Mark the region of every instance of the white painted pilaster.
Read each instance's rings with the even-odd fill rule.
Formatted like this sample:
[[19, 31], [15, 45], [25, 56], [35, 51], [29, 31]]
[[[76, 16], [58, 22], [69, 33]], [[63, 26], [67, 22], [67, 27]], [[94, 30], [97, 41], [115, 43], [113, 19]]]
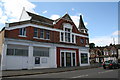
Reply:
[[7, 69], [6, 62], [6, 58], [7, 48], [7, 44], [5, 42], [2, 47], [2, 52], [1, 65], [1, 70], [6, 70]]
[[64, 65], [66, 68], [66, 52], [64, 52]]
[[57, 58], [56, 55], [56, 47], [55, 46], [51, 46], [53, 47], [49, 48], [49, 54], [50, 62], [49, 60], [50, 65], [49, 63], [50, 68], [57, 68], [57, 64], [56, 59]]
[[78, 66], [81, 66], [81, 52], [79, 48], [79, 63], [80, 65]]
[[28, 69], [32, 69], [34, 64], [33, 63], [33, 45], [31, 43], [28, 48]]
[[88, 51], [88, 65], [90, 65], [90, 59], [89, 61], [90, 53]]
[[73, 57], [71, 52], [71, 66], [73, 66]]

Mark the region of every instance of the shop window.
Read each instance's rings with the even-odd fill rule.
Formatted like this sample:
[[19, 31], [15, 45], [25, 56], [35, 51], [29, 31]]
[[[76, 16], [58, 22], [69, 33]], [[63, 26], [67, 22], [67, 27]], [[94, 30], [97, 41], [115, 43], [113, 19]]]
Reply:
[[14, 49], [7, 49], [7, 55], [14, 55]]
[[7, 49], [7, 55], [16, 56], [28, 56], [28, 50], [22, 49]]
[[81, 53], [81, 64], [87, 64], [88, 62], [88, 54], [86, 53]]
[[38, 56], [45, 57], [49, 57], [49, 51], [44, 51], [34, 50], [33, 52], [33, 56]]

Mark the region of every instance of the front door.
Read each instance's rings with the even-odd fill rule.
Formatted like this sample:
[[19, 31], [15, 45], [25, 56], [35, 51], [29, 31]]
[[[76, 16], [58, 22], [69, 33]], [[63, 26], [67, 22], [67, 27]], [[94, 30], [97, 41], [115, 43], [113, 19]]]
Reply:
[[71, 66], [71, 53], [70, 52], [66, 52], [66, 66]]

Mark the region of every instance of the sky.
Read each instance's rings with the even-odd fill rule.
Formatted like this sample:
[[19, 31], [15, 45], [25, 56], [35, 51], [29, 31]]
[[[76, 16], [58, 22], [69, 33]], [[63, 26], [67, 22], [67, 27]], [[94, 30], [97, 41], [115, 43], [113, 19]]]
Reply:
[[18, 21], [20, 16], [22, 12], [23, 7], [25, 7], [25, 10], [32, 12], [39, 15], [44, 16], [48, 18], [53, 19], [53, 20], [63, 16], [66, 13], [68, 13], [76, 25], [78, 27], [80, 15], [84, 16], [83, 17], [83, 20], [85, 24], [89, 31], [89, 39], [90, 43], [95, 43], [96, 46], [103, 46], [111, 44], [109, 43], [113, 43], [117, 44], [118, 42], [118, 35], [120, 35], [120, 34], [117, 33], [120, 32], [120, 30], [118, 30], [118, 2], [39, 2], [39, 1], [37, 2], [25, 0], [0, 0], [0, 29], [2, 29], [4, 27], [5, 23], [15, 22]]

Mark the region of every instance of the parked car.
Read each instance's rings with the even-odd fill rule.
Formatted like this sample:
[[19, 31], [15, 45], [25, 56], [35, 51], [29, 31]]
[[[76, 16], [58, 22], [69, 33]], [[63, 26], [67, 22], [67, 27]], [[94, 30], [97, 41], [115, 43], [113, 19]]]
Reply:
[[103, 61], [103, 65], [102, 63], [104, 69], [109, 68], [107, 69], [111, 69], [120, 68], [120, 63], [117, 62], [119, 61], [109, 60], [104, 62]]

